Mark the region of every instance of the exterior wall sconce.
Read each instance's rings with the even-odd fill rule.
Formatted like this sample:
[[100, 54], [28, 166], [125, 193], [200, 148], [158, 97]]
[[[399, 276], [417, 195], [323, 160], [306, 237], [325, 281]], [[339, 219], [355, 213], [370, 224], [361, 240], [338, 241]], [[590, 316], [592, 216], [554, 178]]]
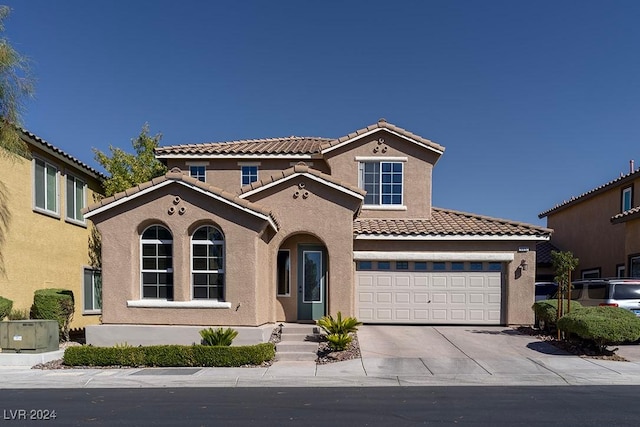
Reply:
[[521, 260], [520, 267], [523, 271], [526, 271], [528, 267], [528, 265], [526, 261], [526, 260], [522, 259], [524, 260]]

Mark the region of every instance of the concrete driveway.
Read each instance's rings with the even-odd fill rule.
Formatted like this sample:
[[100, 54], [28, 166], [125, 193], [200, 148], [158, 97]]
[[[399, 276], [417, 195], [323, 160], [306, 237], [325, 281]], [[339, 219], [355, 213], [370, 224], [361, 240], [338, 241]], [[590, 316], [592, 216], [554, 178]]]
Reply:
[[613, 375], [618, 376], [627, 369], [638, 371], [640, 359], [640, 346], [627, 346], [619, 353], [634, 363], [617, 362], [576, 357], [534, 337], [520, 334], [512, 328], [505, 327], [441, 326], [406, 326], [364, 325], [359, 328], [358, 336], [362, 357], [363, 368], [368, 376], [385, 376], [393, 373], [410, 381], [410, 377], [431, 376], [444, 379], [479, 377], [485, 381], [490, 377], [498, 378], [508, 376], [527, 377], [535, 381], [535, 377], [547, 384], [551, 381], [564, 382], [562, 375], [573, 374], [587, 377]]

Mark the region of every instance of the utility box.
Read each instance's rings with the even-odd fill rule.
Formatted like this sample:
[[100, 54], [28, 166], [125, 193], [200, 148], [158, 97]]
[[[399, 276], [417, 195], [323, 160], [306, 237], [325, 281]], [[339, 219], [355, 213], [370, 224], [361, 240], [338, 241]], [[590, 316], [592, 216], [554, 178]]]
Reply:
[[17, 320], [15, 321], [4, 321], [0, 322], [0, 347], [3, 353], [40, 353], [59, 350], [59, 337], [58, 322], [54, 320]]

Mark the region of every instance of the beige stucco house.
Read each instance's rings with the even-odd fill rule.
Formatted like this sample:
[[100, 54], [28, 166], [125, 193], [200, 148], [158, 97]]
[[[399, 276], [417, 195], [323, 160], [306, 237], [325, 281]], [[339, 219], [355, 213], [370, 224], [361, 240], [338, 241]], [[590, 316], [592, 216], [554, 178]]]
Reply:
[[634, 193], [636, 187], [640, 189], [640, 170], [635, 169], [633, 162], [630, 162], [629, 172], [578, 196], [574, 197], [543, 212], [538, 217], [547, 219], [547, 226], [555, 230], [551, 242], [558, 249], [572, 252], [579, 260], [578, 269], [574, 272], [575, 278], [620, 277], [640, 277], [640, 207]]
[[91, 167], [39, 137], [25, 130], [21, 130], [21, 137], [28, 146], [32, 159], [21, 158], [14, 159], [0, 155], [0, 203], [2, 222], [6, 219], [5, 240], [0, 247], [4, 272], [0, 274], [0, 296], [12, 299], [14, 309], [29, 310], [33, 302], [34, 290], [46, 288], [61, 288], [73, 291], [75, 299], [75, 314], [70, 327], [74, 329], [100, 323], [100, 272], [92, 243], [92, 224], [83, 217], [82, 209], [94, 202], [103, 192], [101, 182], [105, 177]]
[[159, 147], [155, 156], [167, 164], [170, 173], [92, 205], [85, 212], [102, 233], [103, 285], [103, 324], [108, 325], [210, 325], [257, 326], [282, 322], [310, 322], [326, 314], [352, 315], [367, 323], [507, 325], [532, 323], [536, 242], [549, 240], [551, 230], [533, 225], [432, 207], [432, 170], [445, 149], [440, 145], [382, 120], [340, 138], [291, 137]]

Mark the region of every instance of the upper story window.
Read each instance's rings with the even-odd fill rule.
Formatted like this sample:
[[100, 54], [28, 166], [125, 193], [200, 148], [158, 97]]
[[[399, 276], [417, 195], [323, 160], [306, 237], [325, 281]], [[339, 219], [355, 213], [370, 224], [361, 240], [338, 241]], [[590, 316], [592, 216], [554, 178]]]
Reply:
[[242, 186], [249, 185], [249, 184], [258, 180], [258, 165], [246, 165], [241, 167], [241, 180]]
[[34, 204], [36, 209], [55, 214], [59, 214], [58, 201], [58, 180], [59, 175], [57, 167], [43, 160], [35, 158], [34, 161], [34, 189], [35, 197]]
[[66, 181], [66, 213], [67, 219], [78, 222], [84, 223], [84, 218], [81, 211], [86, 205], [86, 183], [78, 178], [67, 174]]
[[361, 162], [359, 167], [360, 171], [360, 185], [366, 192], [364, 203], [366, 205], [403, 205], [403, 162], [368, 162]]
[[202, 165], [198, 165], [196, 166], [190, 166], [189, 169], [190, 176], [200, 181], [205, 182], [206, 180], [206, 167]]
[[141, 237], [141, 265], [142, 287], [142, 298], [146, 298], [165, 299], [169, 300], [173, 299], [173, 279], [172, 256], [172, 236], [169, 230], [162, 226], [158, 225], [152, 225], [145, 230]]
[[623, 189], [622, 188], [621, 207], [621, 212], [624, 212], [630, 210], [633, 206], [633, 187], [630, 186]]
[[221, 232], [218, 228], [211, 226], [204, 226], [197, 229], [192, 236], [192, 275], [193, 299], [211, 299], [220, 301], [224, 301], [224, 238]]

